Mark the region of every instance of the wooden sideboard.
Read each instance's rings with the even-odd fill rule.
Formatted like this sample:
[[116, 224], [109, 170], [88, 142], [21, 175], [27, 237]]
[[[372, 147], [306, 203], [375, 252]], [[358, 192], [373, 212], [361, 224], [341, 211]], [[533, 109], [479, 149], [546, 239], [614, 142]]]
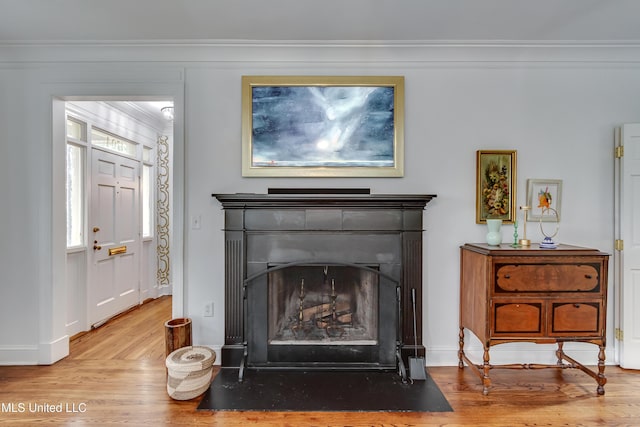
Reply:
[[[589, 375], [597, 382], [597, 394], [603, 396], [606, 379], [604, 374], [605, 362], [608, 261], [609, 255], [594, 249], [560, 244], [557, 249], [542, 249], [536, 244], [526, 247], [512, 247], [507, 244], [495, 246], [479, 243], [468, 243], [461, 247], [460, 325], [459, 336], [459, 367], [463, 369], [465, 361], [482, 380], [484, 395], [488, 394], [491, 385], [490, 370], [494, 368], [577, 368]], [[489, 350], [494, 345], [514, 342], [557, 343], [557, 365], [520, 364], [512, 365], [491, 365]], [[564, 342], [586, 342], [599, 346], [597, 371], [588, 368], [565, 354], [563, 347]], [[466, 328], [477, 336], [484, 348], [483, 364], [474, 364], [464, 352]]]

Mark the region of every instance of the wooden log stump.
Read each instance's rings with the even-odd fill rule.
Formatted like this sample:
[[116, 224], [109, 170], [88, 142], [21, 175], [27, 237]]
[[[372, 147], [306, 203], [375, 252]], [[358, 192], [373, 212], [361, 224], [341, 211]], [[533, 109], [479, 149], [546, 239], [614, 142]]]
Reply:
[[166, 352], [165, 357], [169, 356], [174, 351], [183, 347], [192, 346], [192, 322], [190, 318], [176, 318], [165, 322], [165, 342]]

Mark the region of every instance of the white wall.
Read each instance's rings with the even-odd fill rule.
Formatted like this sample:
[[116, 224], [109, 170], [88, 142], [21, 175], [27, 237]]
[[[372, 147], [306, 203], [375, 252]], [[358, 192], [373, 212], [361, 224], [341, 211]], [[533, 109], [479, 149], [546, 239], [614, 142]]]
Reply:
[[[29, 103], [26, 94], [28, 90], [24, 73], [20, 70], [2, 69], [0, 73], [0, 155], [0, 194], [2, 198], [0, 205], [0, 271], [0, 325], [0, 353], [4, 362], [9, 355], [14, 361], [29, 360], [37, 359], [39, 319], [39, 284], [44, 281], [42, 269], [39, 233], [41, 224], [39, 220], [37, 202], [41, 186], [36, 178], [39, 161], [30, 161], [34, 151], [27, 142], [33, 134], [29, 128], [25, 128], [26, 122], [23, 117]], [[15, 125], [22, 122], [22, 126]]]
[[[525, 204], [526, 179], [563, 179], [562, 219], [557, 240], [613, 252], [613, 129], [622, 123], [640, 121], [640, 49], [595, 47], [433, 46], [272, 46], [267, 44], [138, 48], [134, 46], [116, 49], [77, 47], [7, 52], [15, 62], [0, 68], [0, 123], [3, 133], [1, 167], [3, 200], [1, 251], [4, 267], [0, 321], [21, 324], [18, 328], [0, 329], [0, 363], [18, 363], [19, 350], [42, 345], [43, 315], [33, 298], [59, 286], [50, 276], [56, 264], [48, 251], [39, 250], [40, 235], [52, 240], [52, 226], [45, 218], [51, 216], [51, 188], [43, 185], [51, 172], [49, 127], [45, 94], [116, 93], [118, 88], [161, 91], [164, 85], [179, 94], [178, 85], [184, 84], [184, 104], [177, 103], [176, 145], [185, 152], [176, 154], [178, 176], [184, 171], [184, 192], [175, 199], [178, 232], [185, 217], [184, 240], [179, 235], [175, 247], [184, 248], [184, 268], [173, 271], [184, 281], [174, 288], [174, 315], [185, 314], [194, 320], [194, 343], [220, 347], [224, 341], [223, 211], [211, 193], [264, 192], [270, 187], [312, 186], [370, 187], [373, 193], [434, 193], [439, 196], [427, 205], [424, 266], [425, 308], [424, 340], [429, 365], [457, 365], [458, 326], [459, 246], [465, 242], [483, 241], [486, 227], [475, 224], [475, 152], [479, 149], [518, 149], [518, 204]], [[380, 179], [241, 178], [240, 77], [244, 75], [405, 75], [405, 177]], [[554, 362], [553, 347], [508, 344], [492, 350], [492, 361], [510, 360]], [[596, 347], [576, 344], [577, 358], [591, 364], [597, 363]], [[613, 362], [613, 300], [609, 300], [608, 362]], [[542, 238], [536, 225], [529, 222], [528, 235], [535, 242]], [[22, 193], [6, 180], [23, 177], [26, 191]], [[214, 301], [214, 317], [203, 317], [204, 302]], [[189, 229], [189, 217], [201, 214], [201, 229]], [[511, 237], [512, 226], [503, 227], [505, 241]], [[56, 341], [55, 328], [44, 342]], [[481, 347], [473, 340], [471, 355]], [[33, 74], [15, 68], [35, 68]], [[87, 64], [70, 64], [83, 57]], [[6, 92], [18, 103], [7, 102]], [[23, 212], [17, 216], [8, 206]], [[10, 142], [13, 150], [4, 156]]]

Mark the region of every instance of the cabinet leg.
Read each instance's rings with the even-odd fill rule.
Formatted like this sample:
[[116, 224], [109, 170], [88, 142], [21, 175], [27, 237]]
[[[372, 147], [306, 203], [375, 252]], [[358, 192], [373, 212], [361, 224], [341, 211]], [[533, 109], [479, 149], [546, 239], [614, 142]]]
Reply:
[[463, 357], [464, 359], [464, 327], [460, 325], [459, 332], [459, 349], [458, 354], [459, 362], [458, 366], [460, 369], [464, 368]]
[[557, 363], [558, 367], [559, 366], [563, 365], [563, 353], [564, 355], [563, 348], [563, 342], [560, 341], [557, 343], [558, 347], [556, 351]]
[[483, 362], [483, 375], [482, 379], [483, 385], [483, 394], [488, 395], [491, 384], [491, 380], [489, 376], [489, 372], [491, 368], [489, 362], [490, 360], [489, 347], [485, 345], [484, 347]]
[[598, 362], [598, 374], [596, 380], [598, 384], [597, 391], [597, 395], [605, 395], [604, 387], [605, 383], [606, 385], [607, 380], [604, 374], [606, 353], [605, 352], [605, 345], [601, 344], [599, 347]]

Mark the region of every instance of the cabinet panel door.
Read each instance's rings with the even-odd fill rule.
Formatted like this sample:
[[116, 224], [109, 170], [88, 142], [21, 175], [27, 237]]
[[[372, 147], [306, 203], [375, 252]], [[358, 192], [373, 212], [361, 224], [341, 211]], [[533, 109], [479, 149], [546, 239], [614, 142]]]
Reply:
[[578, 302], [574, 301], [566, 301], [562, 302], [553, 302], [551, 306], [551, 335], [592, 336], [599, 336], [601, 327], [600, 320], [601, 319], [602, 307], [601, 303], [597, 301]]
[[492, 336], [512, 336], [516, 335], [523, 336], [538, 336], [544, 334], [544, 304], [542, 300], [528, 301], [498, 300], [494, 302], [492, 324]]

